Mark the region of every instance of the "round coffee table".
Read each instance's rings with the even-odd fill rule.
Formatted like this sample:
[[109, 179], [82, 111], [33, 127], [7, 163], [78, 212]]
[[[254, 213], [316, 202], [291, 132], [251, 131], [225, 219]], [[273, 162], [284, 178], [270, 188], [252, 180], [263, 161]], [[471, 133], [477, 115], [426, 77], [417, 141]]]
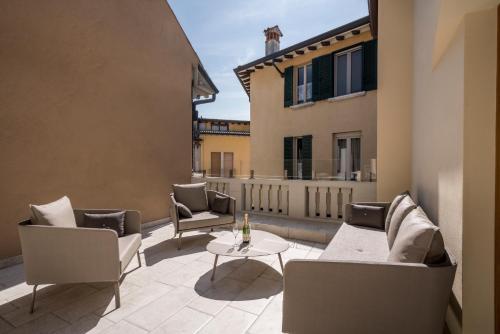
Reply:
[[251, 230], [251, 240], [250, 244], [242, 243], [241, 232], [236, 240], [238, 245], [235, 248], [235, 240], [234, 235], [230, 233], [210, 241], [207, 245], [207, 251], [215, 255], [215, 257], [211, 279], [212, 281], [214, 279], [218, 258], [220, 256], [226, 256], [238, 258], [245, 258], [272, 255], [277, 254], [279, 259], [282, 272], [283, 272], [283, 263], [281, 253], [285, 251], [289, 248], [289, 243], [281, 237], [265, 231], [255, 230]]

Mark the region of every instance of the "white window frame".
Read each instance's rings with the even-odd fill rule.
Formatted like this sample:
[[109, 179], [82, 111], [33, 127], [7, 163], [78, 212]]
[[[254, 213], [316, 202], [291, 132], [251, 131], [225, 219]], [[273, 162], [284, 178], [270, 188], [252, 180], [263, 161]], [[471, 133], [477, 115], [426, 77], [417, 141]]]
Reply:
[[[354, 52], [362, 49], [362, 46], [358, 46], [338, 53], [334, 55], [334, 77], [335, 75], [334, 82], [334, 97], [342, 96], [352, 94], [351, 79], [351, 54]], [[346, 63], [347, 70], [347, 74], [346, 81], [347, 89], [345, 94], [340, 95], [339, 96], [337, 92], [338, 84], [338, 76], [337, 78], [338, 69], [337, 71], [338, 65], [338, 57], [343, 55], [347, 55], [347, 65]]]
[[[295, 66], [294, 86], [294, 105], [299, 105], [308, 103], [312, 103], [312, 89], [311, 91], [311, 95], [308, 100], [307, 95], [307, 79], [308, 81], [307, 72], [307, 66], [311, 66], [311, 70], [312, 68], [312, 62], [310, 62], [299, 66]], [[301, 102], [298, 101], [299, 93], [298, 76], [299, 70], [302, 70], [304, 74], [304, 84], [303, 82], [304, 96], [305, 100]]]
[[[351, 180], [351, 173], [356, 172], [352, 170], [353, 163], [352, 156], [351, 139], [360, 139], [360, 170], [362, 161], [361, 156], [363, 142], [361, 132], [350, 132], [348, 133], [341, 133], [333, 134], [333, 141], [334, 145], [333, 150], [334, 158], [335, 160], [333, 173], [334, 179], [347, 181]], [[346, 140], [346, 150], [347, 154], [346, 159], [346, 171], [348, 174], [342, 176], [337, 173], [337, 169], [341, 161], [340, 153], [338, 149], [338, 141], [344, 139]]]

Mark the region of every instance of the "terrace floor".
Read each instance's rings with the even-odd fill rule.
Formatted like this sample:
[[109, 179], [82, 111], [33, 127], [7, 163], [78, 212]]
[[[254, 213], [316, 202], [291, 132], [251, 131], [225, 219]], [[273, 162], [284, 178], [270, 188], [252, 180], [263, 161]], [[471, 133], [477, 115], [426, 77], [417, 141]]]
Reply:
[[[112, 286], [105, 283], [39, 286], [35, 314], [29, 314], [32, 287], [24, 282], [24, 269], [22, 264], [0, 270], [0, 333], [66, 333], [70, 334], [89, 333], [232, 333], [281, 333], [282, 295], [282, 276], [277, 256], [236, 260], [220, 256], [215, 279], [212, 283], [210, 279], [214, 256], [205, 250], [208, 241], [221, 234], [231, 232], [227, 230], [217, 230], [209, 234], [201, 232], [186, 233], [183, 237], [183, 249], [178, 252], [172, 224], [165, 224], [144, 230], [141, 254], [143, 265], [139, 269], [136, 257], [129, 265], [121, 286], [122, 307], [115, 310]], [[291, 246], [283, 255], [284, 262], [296, 258], [318, 258], [326, 244], [288, 239]]]

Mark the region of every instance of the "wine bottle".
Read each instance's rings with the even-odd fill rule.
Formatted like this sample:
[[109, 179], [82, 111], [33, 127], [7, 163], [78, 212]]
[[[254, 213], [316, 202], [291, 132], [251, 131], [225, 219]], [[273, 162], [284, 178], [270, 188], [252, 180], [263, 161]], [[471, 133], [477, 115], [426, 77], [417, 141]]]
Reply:
[[243, 243], [249, 243], [251, 239], [250, 232], [250, 226], [248, 220], [248, 214], [245, 214], [244, 217], [244, 221], [243, 225], [242, 232]]

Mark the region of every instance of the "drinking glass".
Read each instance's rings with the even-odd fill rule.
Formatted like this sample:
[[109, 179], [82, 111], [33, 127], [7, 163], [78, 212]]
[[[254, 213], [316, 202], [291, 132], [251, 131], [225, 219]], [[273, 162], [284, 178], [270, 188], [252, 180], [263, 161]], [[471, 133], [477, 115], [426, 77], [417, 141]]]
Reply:
[[236, 242], [239, 231], [237, 224], [234, 224], [232, 228], [232, 230], [234, 237], [234, 245], [235, 247], [238, 246], [237, 242]]

